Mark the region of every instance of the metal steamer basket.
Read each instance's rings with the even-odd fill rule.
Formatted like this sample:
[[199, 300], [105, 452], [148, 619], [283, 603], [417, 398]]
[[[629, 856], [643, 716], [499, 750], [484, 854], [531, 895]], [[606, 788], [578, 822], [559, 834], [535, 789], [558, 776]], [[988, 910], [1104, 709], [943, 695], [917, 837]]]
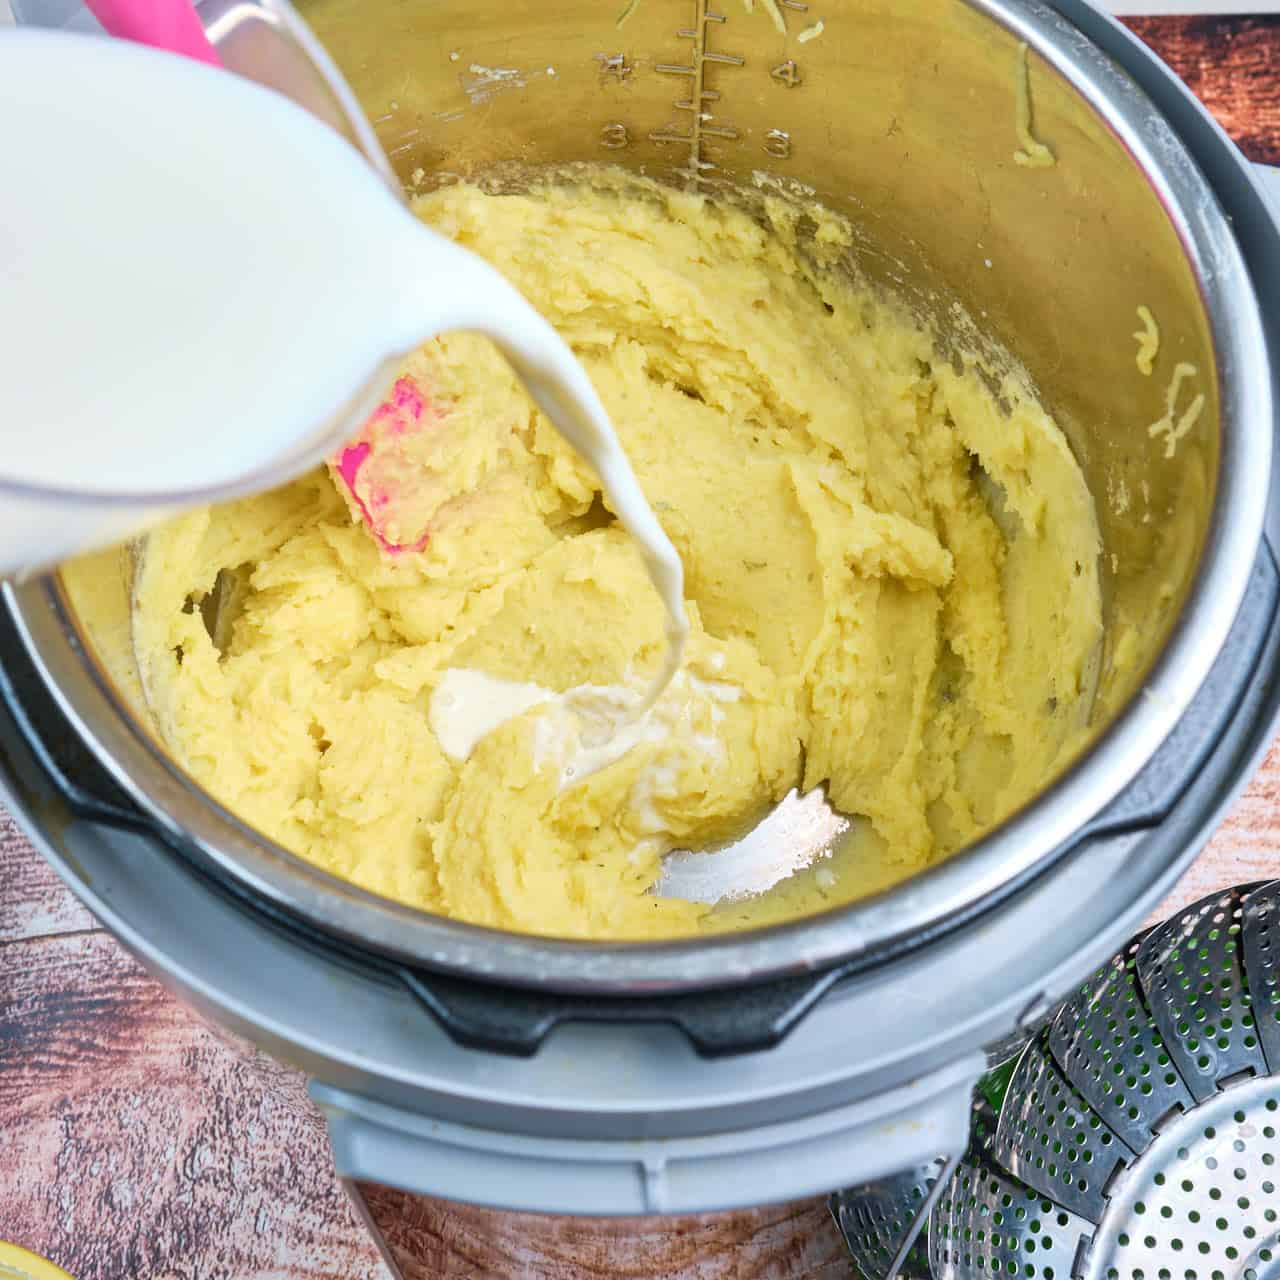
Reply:
[[[39, 848], [101, 919], [185, 1000], [311, 1076], [342, 1173], [479, 1202], [531, 1209], [632, 1213], [729, 1207], [860, 1183], [965, 1149], [971, 1086], [1009, 1037], [1027, 1032], [1129, 933], [1188, 862], [1268, 741], [1277, 701], [1280, 506], [1268, 504], [1279, 310], [1253, 284], [1280, 278], [1280, 237], [1254, 173], [1168, 71], [1122, 29], [1084, 4], [850, 0], [780, 6], [788, 36], [738, 0], [638, 0], [624, 21], [594, 4], [319, 3], [301, 9], [364, 106], [403, 182], [423, 184], [440, 174], [606, 160], [682, 185], [803, 183], [865, 233], [851, 265], [942, 314], [957, 296], [1025, 363], [1067, 431], [1100, 505], [1107, 617], [1142, 618], [1143, 661], [1122, 670], [1103, 652], [1092, 747], [1026, 809], [956, 857], [875, 898], [769, 930], [655, 945], [584, 945], [498, 933], [437, 919], [361, 893], [274, 847], [215, 805], [164, 755], [128, 676], [128, 578], [116, 561], [6, 588], [0, 630], [0, 777]], [[1138, 302], [1156, 309], [1171, 350], [1201, 368], [1209, 396], [1198, 439], [1169, 464], [1147, 434], [1153, 385], [1135, 373], [1130, 329]], [[228, 63], [273, 83], [296, 80], [302, 28], [282, 4], [201, 6]], [[1028, 173], [1012, 163], [1014, 82], [1022, 42], [1029, 45], [1038, 132], [1062, 142], [1058, 168]], [[1152, 521], [1107, 499], [1120, 484], [1151, 493]], [[311, 106], [341, 124], [342, 95], [320, 87]]]
[[1280, 881], [1219, 891], [1136, 938], [1086, 980], [1014, 1062], [982, 1083], [969, 1150], [963, 1160], [833, 1196], [832, 1209], [867, 1280], [901, 1274], [950, 1280], [1006, 1276], [1034, 1280], [1130, 1280], [1177, 1275], [1183, 1280], [1220, 1280], [1274, 1275], [1280, 1254], [1275, 1162], [1280, 1151], [1280, 974]]

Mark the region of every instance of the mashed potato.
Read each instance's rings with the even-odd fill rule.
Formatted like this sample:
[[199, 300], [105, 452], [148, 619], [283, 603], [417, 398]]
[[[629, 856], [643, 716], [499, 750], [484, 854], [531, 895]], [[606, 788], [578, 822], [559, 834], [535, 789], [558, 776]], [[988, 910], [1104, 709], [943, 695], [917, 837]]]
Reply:
[[[586, 938], [650, 938], [724, 924], [724, 912], [649, 893], [668, 849], [706, 846], [742, 832], [791, 789], [825, 787], [857, 837], [818, 887], [784, 892], [787, 913], [845, 899], [920, 868], [974, 838], [1032, 795], [1077, 739], [1101, 628], [1094, 505], [1062, 433], [1016, 378], [995, 389], [965, 360], [938, 355], [933, 335], [898, 304], [813, 263], [795, 247], [793, 211], [771, 203], [763, 221], [694, 196], [597, 184], [499, 196], [458, 184], [421, 199], [420, 216], [500, 267], [559, 328], [593, 377], [649, 499], [684, 560], [693, 631], [684, 669], [629, 752], [576, 773], [574, 731], [557, 696], [587, 686], [634, 690], [658, 667], [664, 614], [632, 543], [603, 504], [596, 479], [534, 408], [495, 349], [475, 335], [446, 335], [406, 360], [378, 427], [410, 434], [417, 477], [413, 500], [381, 526], [361, 480], [322, 470], [274, 493], [186, 516], [149, 538], [136, 581], [135, 642], [146, 692], [166, 739], [197, 780], [241, 817], [303, 858], [373, 891], [433, 912], [507, 929]], [[455, 688], [489, 688], [525, 688], [524, 709], [472, 741], [446, 730]], [[848, 234], [834, 218], [819, 223], [817, 241], [838, 253]]]

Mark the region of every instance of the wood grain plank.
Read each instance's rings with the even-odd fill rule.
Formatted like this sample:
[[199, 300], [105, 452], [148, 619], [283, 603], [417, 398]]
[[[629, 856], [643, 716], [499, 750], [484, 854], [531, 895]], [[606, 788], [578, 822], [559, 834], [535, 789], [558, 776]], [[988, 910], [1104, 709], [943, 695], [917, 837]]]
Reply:
[[1161, 906], [1153, 920], [1161, 919], [1221, 888], [1280, 877], [1280, 743], [1279, 739], [1271, 748], [1262, 765], [1201, 854]]
[[624, 1219], [572, 1218], [498, 1212], [414, 1196], [388, 1188], [362, 1184], [360, 1190], [406, 1280], [460, 1280], [468, 1276], [491, 1280], [746, 1280], [847, 1280], [851, 1270], [844, 1247], [822, 1201], [712, 1215]]
[[0, 974], [0, 1169], [0, 1235], [50, 1257], [82, 1280], [206, 1280], [219, 1276], [243, 1280], [385, 1280], [387, 1273], [334, 1176], [322, 1122], [286, 1069], [232, 1052], [138, 968], [106, 934], [92, 933], [17, 942], [5, 946]]
[[1280, 165], [1280, 90], [1276, 87], [1280, 69], [1280, 15], [1259, 15], [1246, 17], [1154, 17], [1125, 19], [1125, 23], [1181, 76], [1250, 159]]
[[52, 934], [79, 931], [96, 927], [93, 918], [79, 903], [42, 859], [35, 855], [28, 841], [12, 817], [0, 807], [0, 942]]

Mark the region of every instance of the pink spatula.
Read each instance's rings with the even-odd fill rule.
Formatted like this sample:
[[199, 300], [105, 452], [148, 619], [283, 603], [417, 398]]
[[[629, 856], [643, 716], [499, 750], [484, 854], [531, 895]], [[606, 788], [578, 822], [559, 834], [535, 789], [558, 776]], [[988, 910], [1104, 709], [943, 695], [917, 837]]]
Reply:
[[434, 430], [443, 418], [443, 411], [432, 405], [417, 382], [407, 375], [399, 377], [389, 394], [365, 422], [360, 432], [329, 459], [330, 473], [348, 490], [349, 502], [357, 510], [366, 529], [385, 552], [392, 556], [423, 550], [429, 538], [429, 512], [424, 509], [425, 487], [422, 470], [414, 457], [415, 438], [423, 432]]

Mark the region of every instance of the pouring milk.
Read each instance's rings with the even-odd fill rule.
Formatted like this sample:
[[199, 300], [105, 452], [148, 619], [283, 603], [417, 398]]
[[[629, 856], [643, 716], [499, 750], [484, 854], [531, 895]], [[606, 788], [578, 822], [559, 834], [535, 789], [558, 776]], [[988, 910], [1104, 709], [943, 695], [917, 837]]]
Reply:
[[420, 223], [349, 144], [288, 99], [231, 74], [127, 43], [60, 33], [13, 31], [0, 34], [0, 153], [5, 156], [6, 194], [0, 206], [0, 574], [27, 571], [119, 539], [182, 509], [275, 486], [321, 461], [344, 441], [376, 403], [397, 358], [443, 330], [475, 330], [494, 340], [551, 421], [596, 471], [613, 510], [639, 546], [668, 615], [668, 662], [643, 705], [651, 703], [677, 669], [686, 632], [681, 561], [644, 497], [590, 380], [552, 327], [490, 266]]

